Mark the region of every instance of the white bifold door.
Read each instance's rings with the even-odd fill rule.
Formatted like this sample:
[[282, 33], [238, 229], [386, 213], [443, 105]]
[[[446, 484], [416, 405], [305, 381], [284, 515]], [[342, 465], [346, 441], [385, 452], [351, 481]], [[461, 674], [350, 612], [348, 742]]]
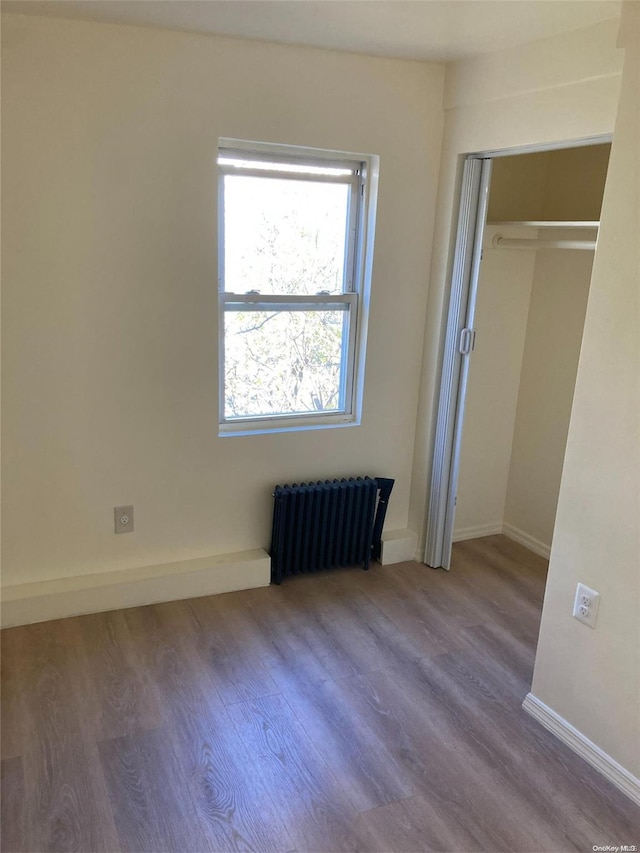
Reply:
[[432, 472], [430, 488], [425, 563], [434, 568], [450, 568], [457, 485], [469, 359], [475, 344], [474, 316], [491, 172], [491, 159], [468, 157], [464, 164], [457, 233], [451, 283], [448, 318], [445, 339]]

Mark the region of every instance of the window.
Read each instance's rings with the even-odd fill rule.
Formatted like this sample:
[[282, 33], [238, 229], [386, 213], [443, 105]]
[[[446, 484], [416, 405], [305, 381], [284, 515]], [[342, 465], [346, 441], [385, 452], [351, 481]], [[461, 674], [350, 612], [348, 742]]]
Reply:
[[221, 434], [357, 423], [362, 386], [366, 317], [365, 271], [369, 266], [364, 236], [373, 228], [367, 184], [371, 158], [347, 159], [341, 154], [271, 146], [230, 143], [219, 148], [219, 218], [220, 416]]

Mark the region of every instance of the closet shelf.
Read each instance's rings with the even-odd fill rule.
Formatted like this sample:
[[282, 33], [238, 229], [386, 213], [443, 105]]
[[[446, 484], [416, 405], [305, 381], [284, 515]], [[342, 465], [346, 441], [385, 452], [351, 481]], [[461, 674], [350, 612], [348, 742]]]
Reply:
[[511, 229], [515, 228], [530, 229], [563, 229], [567, 231], [578, 229], [584, 229], [596, 233], [586, 234], [582, 239], [549, 239], [548, 237], [523, 239], [510, 237], [506, 237], [498, 230], [493, 237], [491, 244], [493, 248], [533, 250], [542, 249], [564, 249], [593, 251], [596, 247], [596, 239], [599, 226], [599, 221], [546, 221], [512, 221], [488, 222], [487, 225], [500, 229]]
[[569, 221], [565, 220], [557, 221], [544, 220], [542, 221], [495, 221], [487, 222], [487, 226], [496, 227], [507, 227], [512, 228], [516, 227], [525, 228], [535, 228], [539, 229], [548, 228], [559, 229], [557, 228], [574, 229], [598, 229], [600, 224], [599, 221]]

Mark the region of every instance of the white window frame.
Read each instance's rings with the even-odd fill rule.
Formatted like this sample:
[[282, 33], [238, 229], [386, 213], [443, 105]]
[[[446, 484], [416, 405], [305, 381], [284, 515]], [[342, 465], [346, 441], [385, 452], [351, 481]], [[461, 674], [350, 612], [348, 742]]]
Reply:
[[[351, 426], [360, 424], [361, 418], [366, 340], [375, 220], [375, 201], [377, 193], [378, 158], [373, 156], [220, 138], [218, 150], [218, 254], [219, 436]], [[345, 242], [344, 289], [341, 293], [308, 295], [245, 293], [239, 294], [225, 291], [224, 204], [224, 176], [234, 174], [346, 183], [352, 186], [347, 214], [348, 234]], [[234, 310], [251, 311], [272, 310], [276, 305], [282, 310], [341, 310], [349, 312], [349, 334], [343, 338], [341, 399], [345, 402], [344, 408], [330, 412], [281, 414], [225, 418], [225, 313]], [[305, 174], [269, 169], [265, 163], [279, 163], [345, 171], [342, 175]], [[242, 168], [223, 161], [234, 159], [244, 161]]]

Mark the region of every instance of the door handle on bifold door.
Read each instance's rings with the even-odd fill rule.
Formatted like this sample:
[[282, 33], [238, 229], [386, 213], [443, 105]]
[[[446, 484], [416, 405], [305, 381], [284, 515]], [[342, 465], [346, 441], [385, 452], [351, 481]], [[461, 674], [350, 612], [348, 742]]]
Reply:
[[474, 329], [468, 328], [463, 328], [460, 333], [459, 352], [464, 355], [470, 354], [473, 350], [475, 346], [475, 339], [476, 333]]

